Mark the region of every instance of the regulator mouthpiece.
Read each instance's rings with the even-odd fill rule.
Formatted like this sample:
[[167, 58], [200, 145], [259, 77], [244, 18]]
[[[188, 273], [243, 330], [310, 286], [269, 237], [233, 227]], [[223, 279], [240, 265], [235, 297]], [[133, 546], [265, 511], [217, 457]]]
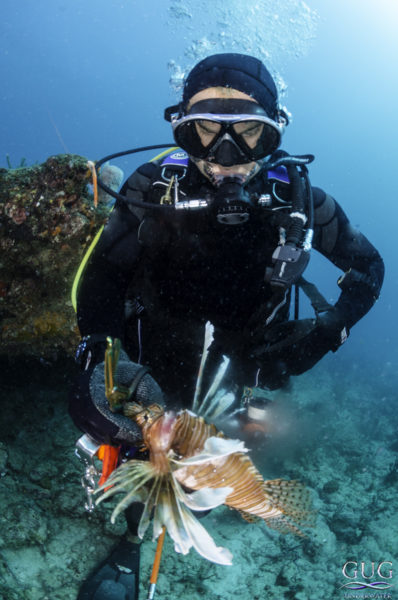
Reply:
[[234, 176], [232, 177], [224, 177], [218, 185], [214, 200], [217, 221], [221, 224], [226, 225], [239, 225], [247, 222], [250, 216], [249, 212], [250, 202], [250, 198], [248, 194], [245, 190], [242, 184], [242, 178]]

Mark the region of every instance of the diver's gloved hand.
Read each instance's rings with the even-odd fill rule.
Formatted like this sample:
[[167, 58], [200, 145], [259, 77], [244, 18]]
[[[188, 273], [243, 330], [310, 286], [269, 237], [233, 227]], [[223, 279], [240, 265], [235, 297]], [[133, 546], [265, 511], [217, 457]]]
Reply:
[[348, 339], [349, 331], [345, 324], [344, 319], [339, 310], [334, 307], [318, 315], [315, 322], [315, 329], [318, 333], [318, 335], [328, 342], [329, 350], [334, 352]]
[[[141, 430], [131, 419], [118, 412], [114, 413], [110, 409], [105, 393], [104, 361], [80, 375], [72, 392], [69, 411], [76, 425], [82, 430], [90, 435], [99, 442], [117, 445], [123, 444], [135, 445], [142, 439]], [[145, 405], [154, 403], [163, 404], [163, 395], [161, 389], [151, 375], [146, 373], [139, 380], [134, 396], [131, 400], [137, 401]], [[142, 369], [141, 365], [131, 362], [125, 352], [121, 351], [115, 377], [116, 383], [122, 386], [129, 387]]]
[[265, 344], [256, 348], [252, 353], [260, 367], [271, 373], [274, 365], [282, 365], [285, 375], [298, 375], [310, 369], [329, 351], [335, 352], [348, 337], [348, 331], [344, 324], [344, 320], [338, 310], [333, 307], [331, 309], [318, 315], [316, 319], [306, 319], [281, 323], [269, 328], [264, 335]]

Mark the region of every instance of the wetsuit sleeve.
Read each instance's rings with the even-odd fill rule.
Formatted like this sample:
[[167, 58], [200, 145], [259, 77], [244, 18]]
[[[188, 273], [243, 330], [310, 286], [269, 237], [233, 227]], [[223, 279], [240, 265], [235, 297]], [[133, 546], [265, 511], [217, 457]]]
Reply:
[[352, 226], [344, 212], [337, 202], [329, 195], [318, 188], [313, 188], [314, 194], [314, 248], [327, 258], [345, 274], [339, 279], [339, 285], [342, 291], [335, 306], [345, 322], [346, 326], [350, 328], [368, 312], [378, 297], [380, 292], [384, 276], [384, 263], [378, 252], [362, 233]]
[[[125, 296], [133, 275], [135, 267], [141, 255], [141, 248], [138, 238], [138, 231], [143, 210], [131, 208], [127, 203], [118, 200], [84, 271], [77, 295], [77, 316], [79, 329], [82, 336], [97, 334], [109, 335], [123, 340], [125, 320], [124, 314]], [[153, 169], [152, 165], [143, 165], [126, 182], [120, 192], [128, 197], [134, 197], [139, 200], [145, 200], [151, 181], [150, 176]]]

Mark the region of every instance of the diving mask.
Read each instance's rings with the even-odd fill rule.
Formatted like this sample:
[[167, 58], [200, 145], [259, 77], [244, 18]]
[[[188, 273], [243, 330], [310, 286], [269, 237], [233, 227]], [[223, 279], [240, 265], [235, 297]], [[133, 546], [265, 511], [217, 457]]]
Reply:
[[281, 112], [278, 116], [278, 121], [271, 119], [260, 105], [253, 101], [238, 99], [209, 99], [196, 102], [183, 117], [172, 112], [179, 107], [171, 107], [165, 111], [165, 118], [171, 122], [176, 143], [194, 158], [201, 159], [224, 166], [229, 166], [248, 163], [262, 159], [274, 152], [280, 144], [282, 135], [287, 119]]

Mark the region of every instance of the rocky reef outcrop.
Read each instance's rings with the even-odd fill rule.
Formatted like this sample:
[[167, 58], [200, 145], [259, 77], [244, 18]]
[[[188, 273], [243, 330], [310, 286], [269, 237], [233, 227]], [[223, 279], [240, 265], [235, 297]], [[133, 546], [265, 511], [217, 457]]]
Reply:
[[78, 338], [71, 298], [71, 290], [77, 270], [87, 248], [109, 213], [109, 203], [102, 201], [95, 209], [90, 188], [91, 174], [86, 158], [71, 154], [51, 156], [42, 164], [14, 169], [0, 169], [0, 301], [1, 343], [2, 352], [8, 356], [31, 355], [44, 358], [53, 358], [59, 352], [71, 353], [76, 344]]

